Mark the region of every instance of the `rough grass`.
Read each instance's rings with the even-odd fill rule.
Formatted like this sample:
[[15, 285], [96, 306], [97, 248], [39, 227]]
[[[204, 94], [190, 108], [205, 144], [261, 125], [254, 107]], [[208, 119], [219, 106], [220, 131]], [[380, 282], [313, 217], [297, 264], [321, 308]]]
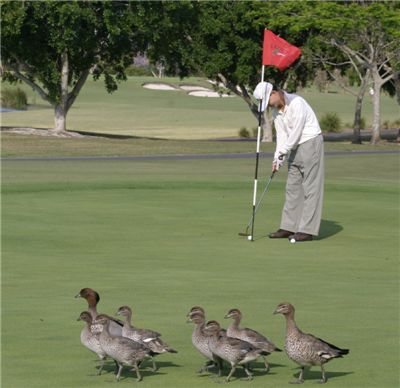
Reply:
[[[284, 318], [271, 313], [279, 302], [290, 301], [295, 305], [297, 322], [301, 328], [341, 347], [350, 347], [350, 354], [342, 359], [334, 360], [326, 366], [329, 387], [397, 387], [399, 379], [398, 364], [399, 359], [398, 214], [398, 154], [327, 157], [325, 208], [320, 240], [311, 243], [297, 244], [270, 240], [264, 236], [279, 224], [286, 173], [282, 171], [274, 180], [257, 217], [255, 243], [250, 243], [236, 234], [244, 229], [250, 215], [254, 159], [133, 162], [124, 161], [82, 162], [2, 162], [2, 386], [15, 388], [36, 387], [109, 387], [114, 381], [111, 362], [102, 376], [95, 376], [96, 357], [80, 345], [79, 334], [83, 324], [75, 320], [87, 306], [73, 297], [83, 287], [94, 287], [101, 295], [99, 310], [112, 314], [124, 303], [133, 307], [135, 324], [163, 332], [163, 338], [180, 353], [158, 357], [160, 369], [156, 374], [146, 370], [141, 387], [215, 387], [215, 378], [195, 374], [204, 359], [190, 346], [191, 326], [185, 323], [187, 310], [193, 305], [203, 305], [209, 318], [228, 324], [223, 318], [228, 309], [238, 306], [243, 312], [245, 325], [261, 331], [282, 347], [284, 339]], [[283, 353], [270, 356], [271, 372], [266, 375], [261, 371], [261, 361], [254, 366], [255, 377], [252, 383], [243, 382], [244, 373], [239, 369], [231, 386], [236, 387], [284, 387], [299, 370]], [[315, 366], [306, 376], [305, 386], [313, 386], [320, 374]], [[135, 383], [131, 373], [126, 369], [118, 386], [131, 386]], [[270, 162], [262, 159], [260, 177], [267, 177]]]

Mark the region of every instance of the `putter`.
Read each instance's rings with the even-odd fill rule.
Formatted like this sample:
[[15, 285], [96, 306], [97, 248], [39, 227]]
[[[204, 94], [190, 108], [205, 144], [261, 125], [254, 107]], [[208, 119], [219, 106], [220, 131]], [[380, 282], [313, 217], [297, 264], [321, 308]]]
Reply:
[[249, 229], [253, 221], [253, 218], [257, 212], [266, 193], [274, 176], [275, 172], [274, 170], [269, 178], [269, 179], [264, 189], [263, 193], [262, 193], [258, 202], [255, 208], [254, 215], [252, 215], [249, 222], [246, 227], [245, 232], [238, 232], [239, 236], [244, 236], [246, 237], [250, 235], [249, 233]]

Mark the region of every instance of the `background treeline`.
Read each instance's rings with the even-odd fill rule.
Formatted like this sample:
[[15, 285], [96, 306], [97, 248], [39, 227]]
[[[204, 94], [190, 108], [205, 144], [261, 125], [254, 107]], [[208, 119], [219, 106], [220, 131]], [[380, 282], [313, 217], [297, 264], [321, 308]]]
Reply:
[[[360, 142], [361, 115], [364, 96], [369, 93], [373, 99], [372, 144], [380, 140], [381, 121], [380, 112], [380, 96], [383, 90], [400, 101], [400, 3], [392, 1], [376, 2], [353, 1], [343, 2], [276, 2], [272, 8], [269, 2], [206, 1], [202, 2], [138, 2], [116, 1], [59, 2], [9, 1], [1, 4], [2, 59], [3, 79], [10, 81], [23, 81], [36, 90], [39, 95], [54, 107], [55, 131], [66, 131], [66, 116], [89, 76], [95, 79], [103, 78], [108, 93], [118, 89], [118, 82], [125, 79], [135, 56], [145, 55], [154, 67], [156, 75], [168, 74], [182, 77], [199, 74], [217, 81], [230, 91], [244, 100], [253, 114], [257, 115], [257, 105], [251, 96], [253, 89], [260, 79], [263, 30], [267, 27], [291, 43], [301, 48], [303, 53], [300, 59], [290, 68], [283, 72], [271, 67], [266, 68], [266, 79], [290, 91], [317, 81], [323, 91], [327, 81], [333, 81], [354, 95], [354, 131], [353, 142]], [[262, 124], [266, 140], [273, 140], [268, 118], [264, 116]]]

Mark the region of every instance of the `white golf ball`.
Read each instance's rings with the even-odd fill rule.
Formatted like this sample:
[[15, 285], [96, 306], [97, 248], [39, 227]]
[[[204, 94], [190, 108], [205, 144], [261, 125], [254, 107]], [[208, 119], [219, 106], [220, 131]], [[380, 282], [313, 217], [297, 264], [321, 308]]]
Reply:
[[296, 241], [293, 237], [290, 241], [292, 243], [296, 243]]
[[247, 238], [249, 241], [252, 240], [252, 236], [248, 236]]

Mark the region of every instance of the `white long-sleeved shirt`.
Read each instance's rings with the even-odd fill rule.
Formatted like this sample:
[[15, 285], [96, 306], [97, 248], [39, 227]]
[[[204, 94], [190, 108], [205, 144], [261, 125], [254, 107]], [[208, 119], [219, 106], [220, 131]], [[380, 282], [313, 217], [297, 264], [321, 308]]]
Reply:
[[281, 155], [286, 155], [300, 144], [301, 144], [319, 135], [321, 131], [316, 115], [308, 103], [301, 97], [295, 94], [291, 94], [284, 92], [285, 106], [283, 110], [274, 109], [272, 113], [277, 136], [277, 144], [274, 158], [276, 159]]

